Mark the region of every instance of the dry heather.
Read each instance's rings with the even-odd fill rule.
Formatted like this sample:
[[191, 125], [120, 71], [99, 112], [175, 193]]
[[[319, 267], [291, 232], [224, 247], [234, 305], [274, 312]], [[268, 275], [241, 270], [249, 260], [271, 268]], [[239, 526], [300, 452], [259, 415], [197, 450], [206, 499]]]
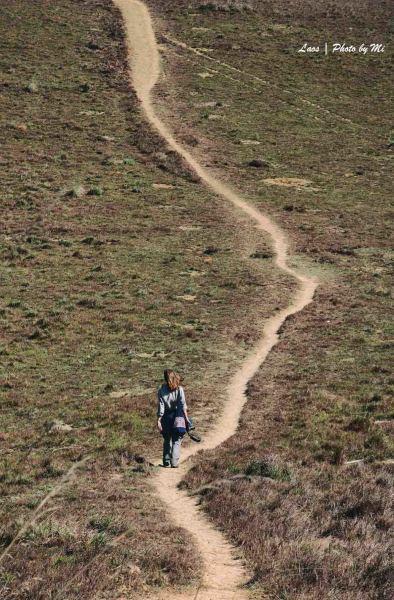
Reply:
[[[2, 552], [68, 470], [84, 456], [92, 457], [36, 517], [0, 565], [0, 597], [17, 600], [80, 600], [147, 593], [151, 587], [189, 583], [199, 577], [199, 560], [185, 532], [170, 525], [147, 486], [152, 468], [147, 459], [160, 451], [154, 428], [154, 392], [163, 368], [173, 363], [184, 373], [189, 401], [204, 430], [221, 401], [227, 378], [258, 338], [265, 318], [287, 304], [295, 283], [272, 270], [270, 244], [196, 182], [194, 177], [145, 125], [130, 91], [120, 17], [109, 0], [60, 0], [56, 2], [12, 0], [2, 7], [3, 119], [1, 281], [0, 309], [1, 405], [0, 543]], [[170, 108], [165, 118], [184, 142], [279, 221], [289, 233], [295, 262], [316, 272], [322, 281], [313, 304], [282, 327], [280, 342], [251, 384], [239, 432], [220, 449], [199, 460], [184, 485], [201, 493], [201, 502], [213, 519], [244, 551], [255, 572], [253, 587], [276, 599], [388, 600], [391, 596], [389, 539], [393, 517], [390, 511], [392, 406], [391, 356], [393, 332], [389, 321], [392, 217], [387, 200], [392, 188], [388, 165], [392, 150], [389, 53], [374, 57], [301, 58], [293, 53], [302, 41], [347, 35], [351, 41], [389, 41], [390, 3], [339, 2], [255, 2], [251, 11], [196, 10], [202, 1], [148, 2], [172, 35], [233, 66], [233, 70], [162, 43], [165, 70], [174, 77], [163, 80], [157, 102]], [[299, 189], [266, 185], [263, 180], [290, 178], [312, 181]]]
[[221, 0], [211, 1], [207, 0], [198, 4], [198, 9], [204, 11], [215, 11], [232, 12], [241, 11], [245, 10], [250, 11], [254, 9], [254, 3], [248, 0]]
[[[2, 408], [0, 426], [0, 548], [5, 553], [0, 564], [0, 597], [19, 600], [76, 599], [143, 593], [151, 587], [189, 583], [199, 578], [199, 559], [185, 531], [172, 526], [147, 485], [153, 469], [148, 460], [160, 454], [160, 440], [155, 430], [155, 391], [165, 367], [175, 365], [183, 374], [189, 401], [203, 431], [205, 424], [204, 394], [213, 399], [212, 408], [221, 402], [226, 373], [221, 362], [231, 371], [258, 336], [263, 321], [275, 308], [283, 306], [294, 284], [270, 269], [270, 260], [260, 261], [250, 256], [270, 249], [246, 222], [233, 216], [220, 201], [195, 183], [195, 177], [144, 123], [128, 83], [128, 70], [121, 19], [110, 0], [61, 0], [57, 2], [12, 0], [1, 8], [3, 122], [2, 189], [0, 321], [0, 391]], [[91, 457], [66, 484], [35, 514], [35, 510], [82, 457]], [[262, 272], [266, 281], [264, 306], [259, 305]], [[279, 285], [284, 287], [283, 301], [275, 296]], [[14, 546], [6, 550], [25, 525]]]
[[[282, 326], [280, 342], [248, 387], [248, 399], [237, 434], [221, 447], [201, 457], [182, 485], [201, 497], [201, 503], [213, 519], [244, 552], [256, 571], [252, 586], [273, 598], [294, 599], [337, 598], [343, 600], [387, 600], [393, 595], [392, 564], [393, 407], [391, 294], [392, 244], [392, 211], [388, 201], [393, 186], [389, 166], [392, 150], [389, 65], [392, 54], [388, 24], [393, 11], [389, 4], [368, 3], [368, 11], [360, 10], [358, 2], [328, 3], [262, 2], [253, 16], [244, 13], [233, 16], [192, 13], [197, 4], [175, 15], [174, 7], [160, 5], [171, 26], [170, 36], [202, 50], [206, 57], [168, 45], [165, 55], [166, 65], [178, 85], [162, 88], [170, 105], [180, 107], [186, 123], [172, 123], [180, 138], [186, 129], [198, 140], [194, 152], [201, 156], [209, 155], [211, 164], [286, 228], [293, 243], [294, 263], [319, 275], [321, 282], [313, 304]], [[319, 56], [302, 58], [296, 53], [304, 41], [335, 41], [339, 35], [354, 44], [379, 40], [387, 46], [381, 56]], [[289, 178], [311, 182], [296, 189], [278, 184]], [[374, 81], [374, 90], [365, 87], [365, 81]], [[279, 185], [265, 186], [266, 179]], [[211, 77], [198, 77], [208, 71]]]
[[[169, 3], [164, 0], [147, 0], [153, 10], [160, 10], [161, 14], [174, 15], [189, 15], [197, 10], [211, 17], [216, 13], [219, 18], [226, 12], [235, 13], [240, 13], [252, 11], [262, 17], [266, 22], [275, 23], [291, 22], [306, 25], [314, 24], [321, 32], [329, 28], [339, 34], [342, 25], [346, 27], [348, 33], [352, 30], [348, 28], [364, 26], [371, 31], [378, 27], [390, 32], [390, 26], [392, 15], [392, 3], [388, 0], [382, 0], [378, 2], [374, 0], [328, 0], [324, 2], [319, 0], [279, 0], [275, 2], [268, 0], [178, 0], [175, 2]], [[238, 19], [239, 15], [235, 14], [233, 16]], [[259, 23], [263, 24], [263, 21], [259, 19]], [[240, 24], [237, 20], [234, 25]], [[256, 40], [250, 40], [251, 44]]]

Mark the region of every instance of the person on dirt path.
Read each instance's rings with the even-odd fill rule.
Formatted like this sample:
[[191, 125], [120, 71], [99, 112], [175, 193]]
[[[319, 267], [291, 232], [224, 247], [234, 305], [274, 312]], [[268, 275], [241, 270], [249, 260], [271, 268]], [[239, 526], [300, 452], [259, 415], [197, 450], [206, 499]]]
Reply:
[[177, 468], [180, 457], [180, 453], [182, 440], [188, 428], [191, 424], [188, 417], [184, 390], [180, 383], [180, 375], [171, 369], [164, 370], [164, 377], [165, 381], [158, 390], [157, 420], [157, 426], [163, 437], [163, 466], [168, 467]]

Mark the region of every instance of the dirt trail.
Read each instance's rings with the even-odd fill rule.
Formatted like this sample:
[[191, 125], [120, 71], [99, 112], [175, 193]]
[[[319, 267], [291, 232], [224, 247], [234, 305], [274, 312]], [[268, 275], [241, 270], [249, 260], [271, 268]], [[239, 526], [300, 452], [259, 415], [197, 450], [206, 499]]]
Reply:
[[262, 338], [229, 382], [227, 401], [213, 431], [198, 445], [189, 446], [183, 450], [183, 462], [178, 470], [164, 469], [154, 477], [154, 486], [159, 497], [163, 500], [176, 524], [189, 530], [193, 535], [204, 562], [204, 574], [202, 587], [175, 597], [187, 600], [240, 600], [248, 598], [248, 592], [239, 587], [247, 581], [249, 575], [235, 555], [234, 549], [198, 508], [194, 499], [176, 487], [192, 464], [186, 460], [198, 451], [215, 448], [236, 432], [242, 407], [246, 401], [245, 390], [248, 382], [256, 372], [272, 348], [278, 341], [277, 331], [287, 317], [301, 310], [312, 300], [317, 284], [315, 279], [299, 273], [287, 265], [287, 239], [281, 229], [266, 216], [245, 201], [240, 195], [218, 180], [184, 148], [177, 141], [156, 113], [152, 103], [151, 92], [160, 74], [160, 60], [150, 15], [145, 5], [138, 0], [112, 0], [120, 8], [125, 21], [130, 52], [131, 80], [149, 122], [161, 135], [172, 149], [179, 153], [206, 184], [216, 193], [250, 216], [254, 221], [257, 228], [271, 236], [275, 255], [276, 266], [299, 281], [298, 290], [290, 306], [266, 321]]

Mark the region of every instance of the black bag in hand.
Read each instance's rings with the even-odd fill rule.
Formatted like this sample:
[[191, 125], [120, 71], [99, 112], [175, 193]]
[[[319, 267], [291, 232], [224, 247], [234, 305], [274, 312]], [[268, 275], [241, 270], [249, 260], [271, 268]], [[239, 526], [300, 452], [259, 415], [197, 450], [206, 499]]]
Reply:
[[195, 427], [191, 418], [189, 418], [186, 424], [186, 429], [189, 436], [193, 441], [197, 442], [201, 442], [201, 437], [196, 434], [190, 432], [195, 429]]

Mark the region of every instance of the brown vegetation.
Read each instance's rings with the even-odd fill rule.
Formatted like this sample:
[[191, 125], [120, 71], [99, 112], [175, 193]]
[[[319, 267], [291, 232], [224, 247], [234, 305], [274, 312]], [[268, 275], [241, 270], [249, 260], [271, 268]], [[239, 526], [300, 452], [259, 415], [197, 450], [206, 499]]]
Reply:
[[[164, 367], [174, 366], [182, 372], [193, 414], [204, 431], [204, 392], [220, 403], [225, 374], [219, 363], [223, 359], [231, 370], [259, 334], [260, 323], [279, 303], [275, 296], [276, 282], [292, 285], [247, 257], [256, 250], [257, 236], [249, 224], [234, 218], [217, 199], [194, 183], [194, 177], [145, 125], [129, 86], [122, 25], [117, 11], [109, 0], [62, 0], [56, 3], [12, 1], [2, 8], [3, 84], [2, 219], [0, 313], [1, 332], [0, 523], [0, 597], [19, 599], [88, 599], [99, 593], [146, 594], [147, 588], [198, 580], [200, 561], [185, 531], [172, 526], [148, 486], [152, 468], [147, 460], [160, 455], [160, 439], [155, 430], [156, 389]], [[260, 288], [256, 285], [263, 269], [267, 277], [266, 304], [258, 306]], [[84, 457], [90, 457], [70, 481], [62, 481], [66, 473]], [[240, 345], [239, 338], [251, 317], [255, 325]], [[240, 306], [239, 325], [233, 328], [233, 314]], [[242, 299], [246, 297], [254, 299], [252, 311]], [[42, 510], [34, 512], [52, 491]], [[225, 226], [219, 240], [216, 231]], [[249, 232], [245, 241], [240, 232]]]
[[[282, 327], [280, 342], [248, 387], [248, 398], [238, 433], [219, 449], [202, 455], [182, 485], [201, 497], [201, 503], [213, 519], [244, 552], [256, 571], [253, 586], [269, 597], [288, 599], [304, 598], [387, 599], [392, 595], [392, 552], [389, 545], [392, 528], [393, 447], [389, 424], [393, 417], [391, 362], [392, 356], [392, 327], [388, 319], [391, 296], [389, 280], [392, 260], [389, 196], [393, 185], [387, 166], [391, 150], [388, 65], [391, 53], [364, 62], [362, 57], [301, 60], [295, 54], [303, 39], [321, 39], [333, 30], [345, 32], [351, 21], [353, 41], [389, 40], [387, 25], [390, 6], [373, 4], [369, 13], [354, 3], [315, 3], [307, 10], [304, 3], [282, 3], [261, 2], [253, 18], [246, 14], [213, 20], [211, 15], [187, 20], [187, 12], [175, 18], [171, 7], [160, 9], [168, 14], [172, 37], [198, 48], [208, 48], [207, 58], [168, 47], [167, 64], [179, 85], [170, 91], [173, 105], [180, 106], [189, 127], [200, 141], [194, 152], [203, 156], [208, 149], [212, 163], [227, 173], [230, 180], [285, 226], [294, 244], [298, 262], [319, 275], [321, 282], [313, 304]], [[265, 175], [247, 168], [256, 157], [268, 161], [269, 181], [311, 181], [311, 186], [263, 186]], [[365, 97], [365, 80], [378, 81], [379, 98]], [[195, 75], [206, 66], [215, 68], [216, 74], [202, 83]], [[258, 140], [258, 155], [252, 144], [243, 144], [242, 140]], [[212, 111], [220, 112], [220, 120], [207, 119]], [[180, 136], [184, 127], [174, 123]], [[379, 105], [379, 117], [371, 107]]]
[[[90, 599], [96, 594], [147, 594], [150, 586], [188, 583], [198, 576], [198, 558], [183, 530], [173, 528], [149, 491], [150, 457], [160, 450], [154, 429], [154, 388], [169, 361], [183, 372], [194, 413], [205, 428], [218, 407], [228, 376], [259, 336], [264, 319], [287, 303], [295, 284], [271, 269], [271, 248], [257, 236], [248, 222], [231, 215], [225, 206], [195, 182], [195, 178], [145, 125], [129, 89], [120, 17], [109, 0], [62, 0], [58, 2], [10, 0], [2, 9], [5, 115], [2, 128], [6, 147], [2, 158], [1, 325], [1, 551], [5, 550], [45, 496], [84, 455], [92, 457], [42, 511], [0, 565], [0, 595], [8, 599]], [[392, 454], [388, 423], [392, 421], [391, 341], [389, 271], [391, 265], [388, 160], [391, 149], [387, 58], [300, 62], [289, 52], [307, 37], [351, 34], [356, 39], [380, 36], [388, 43], [389, 2], [357, 2], [253, 2], [254, 11], [200, 10], [198, 20], [190, 15], [203, 1], [149, 2], [173, 35], [193, 45], [212, 48], [210, 56], [269, 82], [267, 86], [242, 74], [223, 70], [209, 78], [194, 77], [212, 63], [166, 48], [165, 67], [173, 71], [175, 87], [161, 89], [177, 120], [165, 119], [200, 154], [288, 229], [297, 261], [316, 271], [323, 280], [313, 305], [283, 326], [280, 342], [250, 386], [238, 435], [197, 463], [184, 486], [202, 492], [201, 502], [213, 519], [244, 551], [255, 572], [254, 587], [274, 598], [292, 599], [388, 600], [391, 596], [390, 557]], [[263, 184], [265, 178], [306, 178], [313, 183], [302, 190]], [[265, 160], [265, 170], [248, 167], [252, 160]], [[213, 2], [214, 8], [246, 4]], [[249, 139], [261, 142], [257, 147], [242, 144]], [[208, 119], [213, 108], [222, 119]]]

